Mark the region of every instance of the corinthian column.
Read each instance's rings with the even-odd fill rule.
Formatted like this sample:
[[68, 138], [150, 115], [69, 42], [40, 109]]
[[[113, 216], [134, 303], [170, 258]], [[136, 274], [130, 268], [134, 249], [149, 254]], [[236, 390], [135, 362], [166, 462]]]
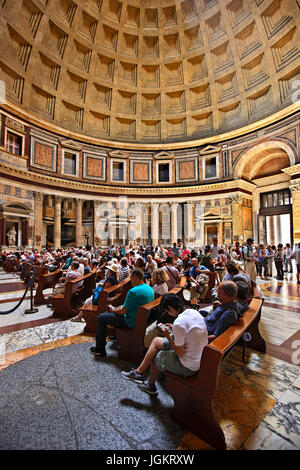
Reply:
[[294, 243], [299, 243], [300, 241], [300, 183], [298, 183], [290, 186], [290, 187], [292, 194], [292, 207], [293, 227], [293, 232]]
[[81, 199], [77, 199], [75, 200], [76, 204], [76, 242], [75, 240], [76, 246], [78, 246], [82, 245], [82, 210], [83, 200]]
[[155, 204], [151, 204], [151, 236], [153, 245], [158, 245], [159, 239], [159, 205], [160, 204], [156, 203]]
[[172, 203], [171, 208], [171, 243], [177, 243], [178, 241], [178, 224], [177, 215], [178, 203]]
[[43, 218], [43, 199], [44, 195], [43, 194], [38, 192], [34, 192], [35, 208], [34, 232], [35, 236], [34, 237], [34, 248], [37, 248], [39, 251], [42, 247], [42, 240]]
[[55, 202], [54, 209], [54, 239], [53, 241], [54, 245], [54, 249], [60, 248], [61, 246], [61, 205], [62, 197], [60, 196], [56, 196], [55, 194], [54, 199], [54, 204]]

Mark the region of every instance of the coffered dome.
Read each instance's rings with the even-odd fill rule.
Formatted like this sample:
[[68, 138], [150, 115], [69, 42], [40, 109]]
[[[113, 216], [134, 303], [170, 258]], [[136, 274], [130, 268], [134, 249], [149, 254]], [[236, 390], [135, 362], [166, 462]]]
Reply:
[[260, 120], [285, 108], [293, 103], [294, 84], [300, 77], [300, 45], [299, 34], [300, 14], [297, 0], [42, 0], [3, 0], [0, 12], [0, 56], [1, 78], [6, 84], [6, 100], [30, 115], [64, 129], [111, 141], [150, 143], [188, 141], [221, 134]]

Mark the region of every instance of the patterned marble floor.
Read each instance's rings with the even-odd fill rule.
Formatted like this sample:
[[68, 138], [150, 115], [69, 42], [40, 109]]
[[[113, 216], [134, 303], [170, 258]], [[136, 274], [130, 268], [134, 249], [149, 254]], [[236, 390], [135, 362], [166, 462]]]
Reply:
[[[247, 349], [245, 363], [241, 363], [241, 351], [237, 346], [227, 359], [222, 363], [220, 381], [216, 397], [216, 413], [225, 434], [228, 449], [260, 450], [258, 449], [295, 450], [300, 448], [299, 426], [300, 418], [299, 396], [300, 378], [300, 300], [294, 276], [289, 275], [282, 283], [274, 278], [267, 280], [258, 280], [264, 294], [264, 303], [260, 325], [260, 331], [267, 344], [267, 354], [261, 354]], [[36, 314], [24, 314], [24, 310], [29, 307], [30, 302], [28, 298], [15, 312], [8, 315], [0, 315], [0, 369], [3, 369], [25, 358], [43, 351], [74, 343], [92, 342], [94, 338], [83, 335], [84, 323], [74, 323], [69, 320], [60, 321], [52, 318], [52, 310], [45, 306], [41, 306]], [[24, 291], [10, 291], [9, 284], [14, 286], [18, 279], [17, 274], [7, 274], [0, 269], [0, 284], [7, 284], [7, 291], [0, 294], [0, 313], [14, 307]], [[209, 449], [206, 443], [189, 433], [185, 433], [178, 449]], [[226, 395], [226, 410], [222, 404], [225, 400], [219, 400], [219, 394]], [[249, 427], [250, 414], [253, 418]]]

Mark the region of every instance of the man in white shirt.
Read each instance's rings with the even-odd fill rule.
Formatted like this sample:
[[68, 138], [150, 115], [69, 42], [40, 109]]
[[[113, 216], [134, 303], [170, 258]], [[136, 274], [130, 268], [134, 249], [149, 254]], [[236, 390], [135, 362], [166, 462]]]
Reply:
[[[161, 301], [161, 306], [162, 310], [166, 311], [171, 315], [177, 317], [173, 324], [161, 325], [161, 330], [165, 338], [158, 337], [154, 338], [143, 360], [137, 369], [132, 369], [128, 372], [122, 371], [121, 374], [126, 380], [131, 380], [139, 384], [139, 389], [144, 392], [155, 397], [158, 393], [155, 384], [159, 372], [168, 371], [175, 374], [186, 377], [193, 375], [199, 370], [203, 349], [208, 343], [208, 335], [206, 325], [203, 316], [197, 311], [193, 309], [182, 310], [184, 307], [179, 297], [174, 294], [166, 294]], [[150, 371], [148, 381], [144, 383], [143, 374], [150, 365]]]

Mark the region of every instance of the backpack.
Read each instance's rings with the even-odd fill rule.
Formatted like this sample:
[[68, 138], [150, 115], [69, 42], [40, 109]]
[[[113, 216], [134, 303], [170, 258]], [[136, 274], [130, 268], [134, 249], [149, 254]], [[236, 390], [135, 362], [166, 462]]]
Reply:
[[102, 286], [97, 286], [94, 291], [93, 294], [92, 301], [92, 305], [98, 305], [99, 296], [103, 288]]

